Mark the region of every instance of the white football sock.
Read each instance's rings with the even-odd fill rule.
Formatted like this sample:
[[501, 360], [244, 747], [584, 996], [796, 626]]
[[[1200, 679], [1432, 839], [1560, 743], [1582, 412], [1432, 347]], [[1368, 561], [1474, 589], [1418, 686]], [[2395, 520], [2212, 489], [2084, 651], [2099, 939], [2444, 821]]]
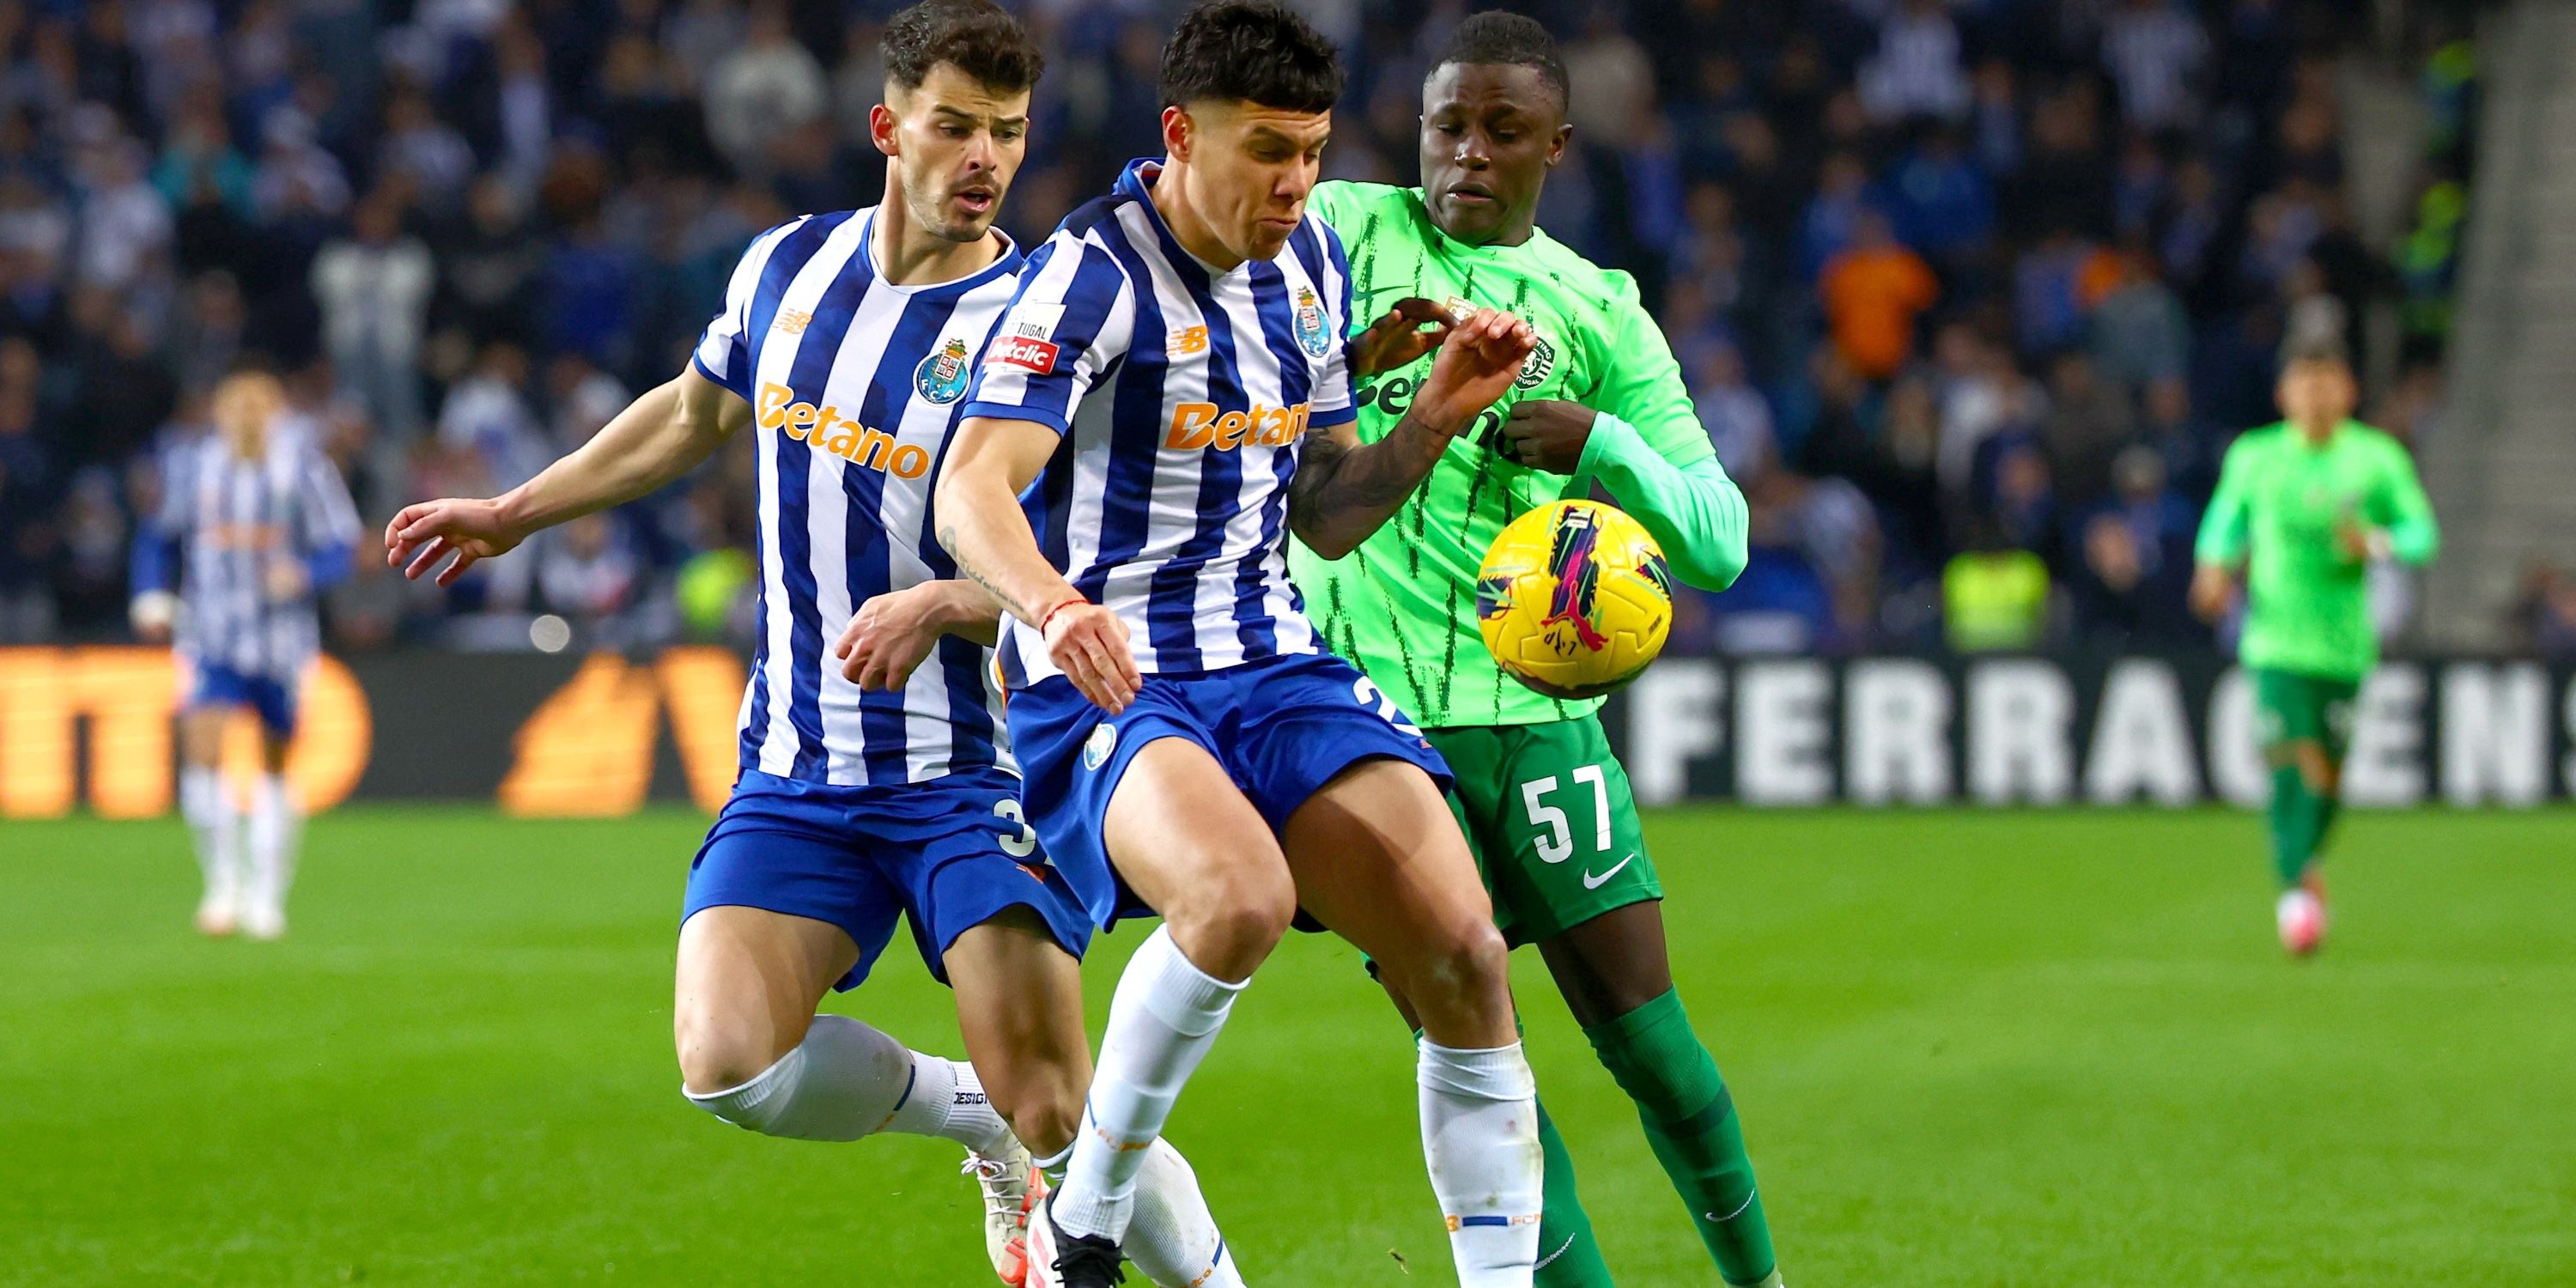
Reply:
[[1062, 1186], [1051, 1201], [1055, 1224], [1068, 1235], [1123, 1239], [1134, 1206], [1135, 1179], [1149, 1147], [1160, 1134], [1178, 1094], [1213, 1043], [1244, 984], [1220, 981], [1193, 965], [1159, 926], [1127, 965], [1114, 994], [1080, 1133]]
[[970, 1067], [961, 1062], [912, 1051], [891, 1037], [844, 1015], [816, 1015], [803, 1041], [756, 1077], [736, 1087], [704, 1095], [682, 1091], [690, 1101], [726, 1122], [769, 1135], [804, 1140], [851, 1141], [882, 1131], [944, 1137], [981, 1153], [998, 1152], [1009, 1139], [1007, 1128], [992, 1111]]
[[190, 764], [182, 769], [180, 784], [180, 807], [193, 835], [204, 881], [206, 902], [230, 905], [239, 898], [242, 886], [242, 855], [237, 815], [219, 769]]
[[1141, 1273], [1161, 1288], [1243, 1288], [1243, 1280], [1187, 1161], [1167, 1140], [1157, 1139], [1146, 1152], [1136, 1178], [1133, 1214], [1120, 1247]]
[[1536, 1122], [1535, 1084], [1520, 1043], [1493, 1049], [1453, 1050], [1425, 1040], [1420, 1046], [1418, 1073], [1424, 1151], [1432, 1185], [1446, 1217], [1460, 1288], [1527, 1288], [1532, 1283], [1542, 1204], [1543, 1163]]
[[266, 913], [281, 913], [294, 875], [299, 819], [282, 774], [263, 774], [255, 789], [249, 827], [250, 869], [247, 890], [253, 910]]

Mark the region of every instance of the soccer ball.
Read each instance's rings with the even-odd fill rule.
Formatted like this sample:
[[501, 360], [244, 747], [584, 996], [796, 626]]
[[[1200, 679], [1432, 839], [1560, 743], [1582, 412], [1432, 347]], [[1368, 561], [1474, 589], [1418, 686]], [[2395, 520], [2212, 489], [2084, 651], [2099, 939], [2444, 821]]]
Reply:
[[1583, 699], [1603, 695], [1629, 682], [1658, 656], [1667, 638], [1674, 606], [1668, 561], [1643, 527], [1617, 508], [1587, 500], [1563, 500], [1528, 512], [1505, 527], [1486, 555], [1478, 581], [1478, 619], [1482, 637], [1500, 667], [1529, 688], [1554, 698]]

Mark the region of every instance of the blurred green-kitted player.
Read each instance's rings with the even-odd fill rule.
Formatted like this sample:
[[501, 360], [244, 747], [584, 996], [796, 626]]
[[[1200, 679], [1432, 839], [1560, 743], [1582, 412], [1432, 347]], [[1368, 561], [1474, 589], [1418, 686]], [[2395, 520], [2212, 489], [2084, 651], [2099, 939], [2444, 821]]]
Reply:
[[[1454, 800], [1511, 944], [1536, 943], [1601, 1061], [1636, 1104], [1648, 1138], [1725, 1281], [1741, 1285], [1779, 1283], [1770, 1234], [1730, 1094], [1673, 988], [1657, 880], [1636, 817], [1629, 783], [1595, 716], [1599, 702], [1548, 699], [1505, 677], [1480, 642], [1474, 605], [1478, 567], [1497, 533], [1517, 515], [1599, 484], [1655, 536], [1683, 581], [1722, 590], [1742, 571], [1747, 553], [1745, 501], [1716, 461], [1667, 345], [1626, 274], [1598, 268], [1534, 226], [1542, 183], [1567, 143], [1565, 72], [1546, 29], [1526, 17], [1488, 11], [1467, 20], [1427, 79], [1420, 137], [1422, 188], [1326, 182], [1311, 203], [1338, 233], [1350, 257], [1354, 317], [1385, 315], [1352, 343], [1361, 439], [1377, 441], [1402, 417], [1446, 317], [1461, 304], [1509, 310], [1540, 337], [1512, 390], [1447, 446], [1427, 480], [1384, 527], [1339, 561], [1295, 546], [1291, 567], [1325, 639], [1421, 723], [1457, 777]], [[1575, 1193], [1572, 1163], [1542, 1108], [1546, 1185], [1537, 1283], [1544, 1288], [1599, 1288], [1612, 1282]]]
[[2321, 944], [2326, 916], [2319, 862], [2340, 803], [2340, 777], [2359, 688], [2379, 656], [2365, 589], [2369, 564], [2381, 557], [2421, 566], [2437, 552], [2438, 528], [2407, 449], [2391, 436], [2352, 419], [2358, 387], [2340, 348], [2322, 345], [2293, 353], [2283, 367], [2276, 394], [2285, 421], [2242, 434], [2226, 453], [2218, 486], [2197, 537], [2193, 606], [2212, 621], [2225, 614], [2242, 575], [2247, 598], [2238, 651], [2255, 684], [2259, 732], [2272, 779], [2268, 823], [2280, 887], [2276, 921], [2286, 949], [2305, 956]]

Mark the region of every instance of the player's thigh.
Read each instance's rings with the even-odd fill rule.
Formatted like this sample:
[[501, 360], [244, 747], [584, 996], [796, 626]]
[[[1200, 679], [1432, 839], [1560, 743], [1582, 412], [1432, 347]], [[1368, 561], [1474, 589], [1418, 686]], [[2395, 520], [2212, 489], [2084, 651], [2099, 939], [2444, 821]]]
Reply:
[[1092, 1073], [1078, 963], [1034, 908], [1016, 904], [958, 935], [943, 954], [966, 1050], [993, 1104], [1027, 1146], [1043, 1157], [1071, 1144]]
[[1146, 744], [1131, 757], [1105, 808], [1102, 836], [1116, 869], [1132, 890], [1164, 918], [1177, 944], [1198, 968], [1228, 979], [1246, 979], [1293, 919], [1297, 896], [1279, 845], [1265, 822], [1211, 751], [1186, 737], [1165, 736]]
[[2353, 723], [2356, 686], [2321, 677], [2269, 670], [2256, 673], [2257, 723], [2268, 762], [2276, 766], [2296, 768], [2311, 790], [2331, 794], [2338, 789], [2341, 765]]
[[1374, 958], [1393, 989], [1418, 1009], [1435, 1038], [1455, 1045], [1459, 1039], [1439, 1032], [1463, 1020], [1481, 1033], [1499, 1015], [1508, 1043], [1509, 1007], [1501, 982], [1504, 948], [1492, 922], [1491, 905], [1458, 826], [1428, 773], [1399, 759], [1363, 759], [1340, 773], [1289, 815], [1283, 841], [1298, 900], [1314, 917]]
[[750, 906], [724, 905], [700, 908], [682, 923], [675, 970], [674, 1037], [688, 1089], [705, 1095], [749, 1081], [802, 1041], [820, 1000], [858, 961], [860, 949], [845, 930], [829, 922]]
[[228, 704], [197, 702], [184, 709], [179, 720], [182, 756], [189, 765], [214, 766], [220, 763], [225, 731], [236, 710]]
[[1539, 942], [1540, 951], [1577, 1024], [1588, 1028], [1626, 1014], [1672, 990], [1673, 983], [1661, 901], [1649, 900], [1619, 906]]

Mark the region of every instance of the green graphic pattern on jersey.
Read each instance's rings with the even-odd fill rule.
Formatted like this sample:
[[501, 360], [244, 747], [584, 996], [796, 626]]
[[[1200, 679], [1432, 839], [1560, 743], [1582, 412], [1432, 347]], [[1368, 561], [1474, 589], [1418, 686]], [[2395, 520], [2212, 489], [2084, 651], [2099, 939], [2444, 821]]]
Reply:
[[[1516, 725], [1566, 720], [1596, 711], [1601, 701], [1562, 701], [1541, 696], [1503, 674], [1485, 650], [1476, 626], [1477, 574], [1485, 552], [1509, 521], [1551, 500], [1591, 495], [1592, 480], [1545, 473], [1508, 461], [1495, 452], [1506, 415], [1522, 399], [1569, 399], [1623, 419], [1678, 467], [1713, 456], [1666, 340], [1644, 309], [1630, 275], [1596, 266], [1540, 231], [1520, 247], [1473, 247], [1449, 238], [1432, 224], [1418, 189], [1331, 181], [1315, 188], [1311, 207], [1339, 233], [1352, 263], [1352, 327], [1362, 327], [1406, 295], [1506, 310], [1532, 325], [1539, 341], [1511, 390], [1458, 437], [1427, 480], [1389, 522], [1344, 560], [1327, 562], [1297, 542], [1290, 549], [1291, 571], [1327, 644], [1359, 666], [1425, 726]], [[1371, 377], [1356, 390], [1359, 439], [1376, 442], [1400, 420], [1431, 364], [1427, 356], [1409, 367]]]
[[2350, 561], [2338, 546], [2337, 529], [2348, 522], [2387, 530], [2397, 557], [2418, 564], [2431, 556], [2438, 537], [2430, 507], [2407, 451], [2391, 435], [2349, 420], [2317, 448], [2284, 423], [2247, 431], [2227, 450], [2220, 482], [2200, 529], [2196, 554], [2203, 563], [2246, 564], [2247, 611], [2240, 644], [2241, 661], [2248, 667], [2357, 681], [2375, 666], [2379, 647], [2367, 607], [2366, 564]]

